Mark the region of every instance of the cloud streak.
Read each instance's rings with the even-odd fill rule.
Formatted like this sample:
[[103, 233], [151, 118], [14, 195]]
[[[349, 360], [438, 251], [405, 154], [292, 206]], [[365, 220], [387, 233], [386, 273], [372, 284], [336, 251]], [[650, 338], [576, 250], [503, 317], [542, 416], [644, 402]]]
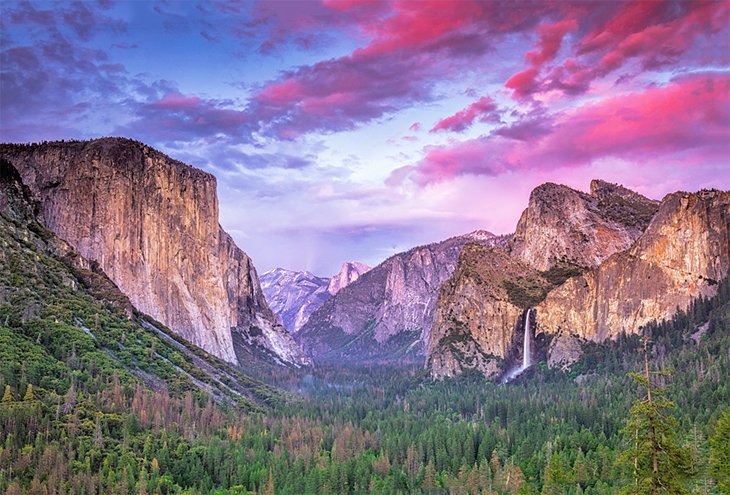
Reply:
[[644, 91], [614, 96], [564, 113], [555, 117], [544, 117], [497, 130], [494, 134], [458, 143], [452, 146], [428, 147], [421, 162], [396, 171], [393, 176], [403, 180], [408, 177], [420, 186], [451, 179], [463, 175], [478, 175], [497, 176], [508, 173], [528, 173], [534, 170], [548, 170], [563, 167], [587, 166], [599, 159], [617, 158], [655, 164], [668, 157], [685, 157], [689, 165], [727, 158], [730, 154], [728, 135], [730, 128], [730, 74], [722, 72], [688, 75], [676, 78], [666, 85], [649, 87]]

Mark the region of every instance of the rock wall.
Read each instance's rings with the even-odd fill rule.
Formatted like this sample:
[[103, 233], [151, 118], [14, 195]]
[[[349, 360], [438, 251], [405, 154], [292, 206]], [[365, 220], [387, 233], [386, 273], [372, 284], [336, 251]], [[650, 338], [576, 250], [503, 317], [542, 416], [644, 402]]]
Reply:
[[670, 317], [678, 307], [685, 308], [691, 300], [701, 294], [708, 296], [715, 294], [715, 283], [726, 276], [730, 265], [730, 192], [713, 190], [694, 193], [677, 192], [666, 196], [647, 230], [630, 249], [613, 255], [596, 269], [574, 278], [549, 293], [547, 298], [536, 308], [540, 331], [552, 334], [564, 332], [589, 340], [600, 341], [614, 337], [622, 332], [637, 333], [647, 322]]
[[444, 283], [441, 289], [434, 322], [429, 339], [426, 365], [433, 378], [453, 377], [468, 369], [475, 369], [492, 379], [502, 372], [503, 360], [515, 346], [515, 335], [523, 336], [522, 321], [525, 308], [518, 306], [508, 290], [508, 282], [520, 279], [543, 285], [548, 284], [535, 269], [511, 256], [503, 249], [472, 244], [468, 244], [462, 251], [457, 267], [450, 279]]
[[238, 363], [231, 332], [247, 332], [253, 327], [262, 327], [263, 338], [284, 361], [297, 365], [306, 364], [308, 360], [288, 334], [276, 321], [262, 294], [256, 272], [250, 259], [219, 226], [215, 178], [211, 175], [172, 159], [143, 144], [126, 139], [106, 138], [87, 142], [60, 142], [37, 145], [1, 145], [0, 155], [14, 165], [40, 204], [40, 216], [46, 227], [68, 242], [83, 256], [98, 263], [103, 270], [131, 300], [135, 307], [157, 319], [190, 341], [226, 361]]
[[659, 204], [621, 186], [594, 179], [591, 183], [590, 195], [562, 185], [548, 183], [541, 185], [532, 191], [527, 209], [522, 213], [510, 245], [510, 250], [513, 255], [541, 270], [548, 270], [560, 260], [586, 268], [594, 268], [614, 253], [629, 248], [647, 227]]

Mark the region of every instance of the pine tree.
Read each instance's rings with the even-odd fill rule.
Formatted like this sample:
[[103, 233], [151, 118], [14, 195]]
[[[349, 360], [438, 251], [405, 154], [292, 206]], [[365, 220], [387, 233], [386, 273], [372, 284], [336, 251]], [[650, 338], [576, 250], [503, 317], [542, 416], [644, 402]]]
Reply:
[[2, 398], [2, 402], [6, 403], [9, 402], [13, 402], [14, 400], [12, 392], [10, 385], [6, 385], [5, 388], [4, 394]]
[[668, 415], [667, 411], [674, 408], [674, 404], [663, 398], [661, 389], [652, 386], [651, 374], [669, 374], [665, 372], [649, 372], [647, 340], [644, 336], [645, 369], [644, 374], [630, 373], [634, 380], [647, 389], [647, 397], [634, 402], [624, 431], [629, 447], [620, 457], [624, 464], [630, 466], [633, 476], [631, 481], [622, 492], [627, 495], [683, 495], [688, 493], [686, 486], [690, 476], [689, 471], [690, 461], [686, 451], [681, 448], [675, 438], [677, 422], [674, 418]]
[[730, 408], [726, 408], [716, 425], [712, 435], [709, 439], [710, 447], [710, 474], [716, 481], [719, 491], [723, 495], [730, 495]]
[[33, 390], [33, 388], [32, 384], [28, 384], [26, 390], [26, 392], [23, 399], [25, 401], [32, 401], [36, 400]]
[[269, 474], [268, 481], [264, 487], [262, 493], [264, 495], [274, 495], [275, 493], [273, 475], [272, 467], [270, 466], [269, 470]]

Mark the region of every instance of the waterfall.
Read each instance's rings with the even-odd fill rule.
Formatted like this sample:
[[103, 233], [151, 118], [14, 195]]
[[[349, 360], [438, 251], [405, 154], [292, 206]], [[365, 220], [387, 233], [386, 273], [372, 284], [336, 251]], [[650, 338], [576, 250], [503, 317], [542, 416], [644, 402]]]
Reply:
[[523, 353], [523, 360], [521, 368], [522, 372], [530, 366], [530, 321], [531, 307], [526, 312], [524, 328]]
[[530, 326], [531, 322], [531, 314], [532, 308], [529, 308], [525, 314], [523, 342], [523, 356], [521, 365], [514, 367], [505, 374], [502, 378], [502, 383], [506, 383], [515, 378], [531, 366], [531, 330]]

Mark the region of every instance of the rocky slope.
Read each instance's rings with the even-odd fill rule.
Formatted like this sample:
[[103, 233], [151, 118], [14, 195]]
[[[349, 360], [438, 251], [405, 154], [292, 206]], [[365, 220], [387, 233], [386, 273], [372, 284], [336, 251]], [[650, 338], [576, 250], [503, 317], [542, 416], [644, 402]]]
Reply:
[[441, 284], [451, 276], [462, 248], [467, 242], [475, 242], [487, 245], [505, 244], [508, 238], [481, 231], [416, 248], [390, 258], [361, 276], [353, 283], [340, 291], [311, 315], [308, 322], [297, 335], [298, 342], [317, 358], [324, 360], [364, 361], [371, 360], [399, 360], [404, 356], [423, 355], [433, 321], [436, 302]]
[[589, 194], [574, 190], [566, 186], [549, 183], [543, 184], [532, 191], [527, 209], [523, 213], [518, 223], [510, 245], [510, 250], [512, 254], [540, 270], [547, 270], [561, 261], [585, 268], [596, 267], [613, 253], [629, 248], [646, 228], [657, 209], [659, 204], [621, 186], [594, 179], [591, 183]]
[[505, 371], [504, 360], [510, 353], [515, 353], [522, 345], [521, 340], [514, 337], [523, 335], [524, 305], [514, 292], [514, 287], [524, 285], [524, 291], [540, 293], [549, 283], [534, 268], [511, 256], [503, 249], [471, 244], [464, 247], [452, 277], [442, 285], [428, 345], [426, 365], [434, 378], [452, 377], [470, 369], [476, 369], [489, 378], [493, 378]]
[[330, 278], [318, 277], [307, 271], [299, 272], [279, 268], [262, 274], [260, 278], [262, 290], [270, 307], [279, 318], [283, 325], [293, 334], [298, 332], [308, 320], [309, 316], [329, 298], [354, 281], [371, 268], [360, 262], [344, 262], [339, 273]]
[[[670, 317], [677, 308], [685, 308], [691, 299], [701, 294], [706, 296], [715, 294], [717, 282], [727, 275], [730, 264], [730, 192], [713, 190], [694, 193], [677, 192], [666, 196], [648, 228], [631, 248], [610, 257], [596, 269], [574, 278], [549, 293], [547, 297], [536, 309], [539, 331], [551, 334], [570, 335], [596, 342], [615, 337], [621, 332], [636, 333], [649, 321]], [[552, 354], [552, 363], [566, 363], [572, 359]]]
[[310, 362], [266, 304], [252, 261], [219, 225], [215, 177], [174, 160], [143, 144], [126, 139], [107, 138], [86, 142], [59, 142], [34, 145], [0, 145], [0, 156], [13, 164], [39, 204], [39, 218], [42, 223], [86, 258], [95, 262], [124, 293], [136, 308], [160, 321], [188, 340], [228, 362], [243, 364], [259, 355], [284, 363], [304, 365]]

